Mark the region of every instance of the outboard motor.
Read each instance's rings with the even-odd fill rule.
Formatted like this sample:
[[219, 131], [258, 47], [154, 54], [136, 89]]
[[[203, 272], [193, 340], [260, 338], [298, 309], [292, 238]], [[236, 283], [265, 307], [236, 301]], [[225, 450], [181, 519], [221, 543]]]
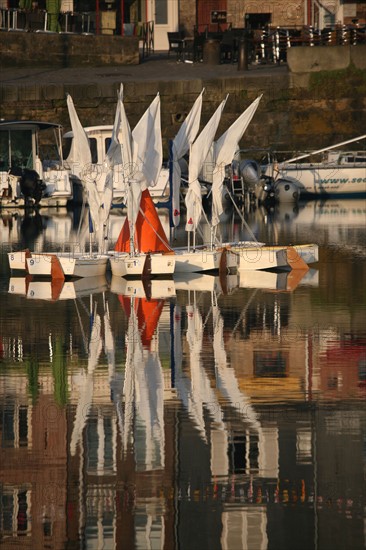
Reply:
[[263, 204], [264, 205], [273, 204], [275, 201], [275, 183], [274, 179], [270, 176], [262, 175], [258, 184], [255, 188], [254, 195], [259, 205]]
[[25, 168], [23, 169], [16, 167], [9, 169], [9, 174], [18, 178], [19, 185], [22, 196], [23, 195], [26, 207], [27, 206], [35, 205], [39, 204], [46, 186], [40, 178], [38, 174], [35, 170]]

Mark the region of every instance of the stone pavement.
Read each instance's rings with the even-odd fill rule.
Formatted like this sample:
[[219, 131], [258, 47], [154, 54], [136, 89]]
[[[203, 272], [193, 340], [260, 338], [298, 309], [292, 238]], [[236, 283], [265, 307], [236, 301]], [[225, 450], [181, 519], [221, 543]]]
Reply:
[[177, 62], [175, 55], [169, 56], [165, 53], [156, 53], [142, 61], [139, 65], [107, 66], [103, 67], [51, 69], [53, 68], [9, 68], [0, 70], [0, 84], [5, 85], [19, 86], [61, 84], [76, 84], [80, 85], [93, 83], [136, 82], [162, 81], [226, 79], [242, 77], [246, 79], [271, 77], [288, 74], [288, 69], [286, 65], [249, 65], [248, 70], [238, 70], [238, 65], [229, 63], [214, 65], [199, 63]]

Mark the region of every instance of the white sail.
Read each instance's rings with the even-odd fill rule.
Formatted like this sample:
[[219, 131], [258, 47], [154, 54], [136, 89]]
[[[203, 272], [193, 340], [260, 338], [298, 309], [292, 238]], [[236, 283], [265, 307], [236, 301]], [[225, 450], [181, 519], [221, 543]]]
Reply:
[[107, 222], [112, 204], [114, 180], [120, 175], [116, 168], [122, 165], [122, 144], [120, 143], [121, 127], [121, 111], [123, 92], [123, 87], [122, 84], [118, 95], [114, 123], [112, 131], [111, 141], [106, 154], [105, 163], [108, 168], [101, 197], [100, 198], [100, 206], [98, 210], [98, 226], [102, 228], [99, 232], [99, 250], [104, 246], [103, 240], [105, 236]]
[[84, 129], [80, 122], [71, 96], [67, 94], [67, 104], [73, 136], [74, 136], [73, 141], [74, 160], [80, 167], [80, 175], [83, 186], [87, 192], [90, 213], [94, 227], [92, 228], [97, 232], [99, 229], [99, 214], [100, 200], [96, 185], [93, 178], [91, 153], [88, 138]]
[[121, 85], [118, 93], [116, 110], [115, 115], [114, 123], [112, 131], [111, 140], [107, 151], [105, 160], [110, 168], [116, 165], [122, 165], [122, 153], [123, 151], [121, 141], [121, 135], [120, 133], [122, 121], [121, 107], [123, 104], [123, 85]]
[[161, 121], [160, 98], [159, 93], [152, 102], [139, 121], [132, 132], [132, 136], [137, 148], [138, 169], [143, 176], [146, 187], [152, 187], [156, 185], [156, 182], [161, 169], [163, 158], [161, 130]]
[[222, 201], [223, 181], [225, 177], [225, 167], [231, 163], [236, 152], [239, 146], [239, 142], [252, 119], [256, 111], [262, 96], [261, 95], [244, 111], [228, 129], [213, 145], [213, 149], [212, 200], [212, 214], [211, 225], [216, 226], [219, 222], [219, 218], [223, 211]]
[[139, 210], [142, 191], [148, 187], [155, 185], [161, 168], [162, 158], [161, 120], [160, 105], [160, 96], [157, 95], [139, 121], [132, 132], [126, 115], [122, 98], [120, 93], [119, 101], [120, 125], [119, 139], [121, 144], [122, 158], [122, 173], [126, 187], [126, 192], [127, 214], [130, 225], [130, 232], [132, 236]]
[[180, 222], [180, 197], [181, 175], [181, 168], [179, 162], [188, 152], [191, 145], [195, 139], [199, 130], [200, 124], [203, 97], [204, 89], [203, 89], [193, 105], [189, 113], [182, 124], [172, 143], [171, 161], [172, 163], [172, 206], [172, 217], [174, 226], [177, 227]]
[[185, 229], [190, 232], [196, 230], [201, 217], [202, 204], [201, 187], [198, 178], [208, 154], [214, 139], [226, 101], [226, 99], [221, 102], [217, 109], [190, 148], [189, 161], [189, 188], [185, 199], [187, 210], [187, 220]]

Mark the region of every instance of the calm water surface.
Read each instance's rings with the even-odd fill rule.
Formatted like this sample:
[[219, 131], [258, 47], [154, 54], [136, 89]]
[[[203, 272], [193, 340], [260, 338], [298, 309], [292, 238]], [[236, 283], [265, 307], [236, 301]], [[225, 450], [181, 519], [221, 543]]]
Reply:
[[[234, 550], [355, 549], [365, 548], [366, 370], [366, 227], [366, 201], [309, 202], [298, 209], [246, 212], [246, 219], [257, 239], [280, 244], [314, 242], [320, 245], [320, 261], [306, 273], [292, 274], [254, 273], [227, 277], [197, 276], [188, 280], [154, 281], [149, 286], [119, 280], [83, 280], [52, 287], [48, 281], [32, 281], [10, 275], [5, 252], [27, 246], [44, 251], [74, 241], [81, 220], [68, 211], [41, 211], [42, 215], [24, 217], [23, 212], [3, 212], [0, 219], [1, 244], [0, 377], [0, 548], [93, 548]], [[224, 239], [247, 238], [248, 232], [230, 210], [222, 229]], [[121, 226], [122, 212], [112, 213], [109, 239], [114, 242]], [[174, 243], [183, 245], [184, 235], [178, 230]], [[163, 225], [168, 226], [167, 214], [161, 211]]]

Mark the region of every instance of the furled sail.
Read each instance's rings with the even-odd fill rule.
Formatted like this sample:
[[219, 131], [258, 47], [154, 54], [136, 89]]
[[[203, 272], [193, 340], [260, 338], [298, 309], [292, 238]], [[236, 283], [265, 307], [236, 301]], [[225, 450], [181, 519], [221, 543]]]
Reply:
[[202, 101], [204, 90], [203, 89], [193, 105], [189, 113], [182, 124], [172, 143], [171, 159], [172, 167], [172, 206], [172, 218], [174, 226], [177, 227], [180, 221], [180, 197], [181, 175], [181, 168], [179, 162], [189, 151], [191, 145], [195, 139], [199, 130], [200, 124], [202, 105]]
[[185, 230], [190, 232], [195, 231], [199, 223], [201, 216], [202, 204], [201, 187], [198, 178], [213, 142], [221, 117], [226, 102], [226, 98], [220, 104], [208, 122], [190, 148], [189, 161], [189, 188], [185, 199], [187, 210], [187, 218]]
[[223, 181], [225, 176], [225, 167], [231, 163], [236, 152], [239, 146], [239, 142], [241, 139], [257, 109], [262, 95], [261, 95], [242, 113], [228, 129], [213, 145], [213, 160], [212, 203], [212, 214], [211, 225], [216, 226], [219, 222], [219, 218], [223, 211], [222, 200]]

